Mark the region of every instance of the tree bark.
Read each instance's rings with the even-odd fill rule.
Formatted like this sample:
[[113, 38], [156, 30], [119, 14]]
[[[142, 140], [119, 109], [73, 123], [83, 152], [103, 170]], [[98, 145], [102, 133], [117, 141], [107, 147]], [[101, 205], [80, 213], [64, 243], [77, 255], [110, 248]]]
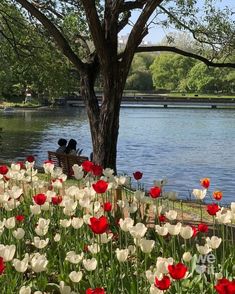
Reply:
[[89, 69], [85, 74], [81, 76], [81, 94], [85, 102], [89, 121], [93, 148], [93, 159], [94, 163], [98, 164], [105, 168], [107, 167], [113, 169], [116, 174], [117, 170], [116, 167], [117, 149], [117, 145], [119, 129], [119, 121], [120, 107], [123, 90], [123, 85], [122, 80], [118, 74], [118, 69], [115, 65], [102, 75], [104, 84], [103, 89], [103, 95], [101, 103], [99, 104], [94, 89], [94, 66]]

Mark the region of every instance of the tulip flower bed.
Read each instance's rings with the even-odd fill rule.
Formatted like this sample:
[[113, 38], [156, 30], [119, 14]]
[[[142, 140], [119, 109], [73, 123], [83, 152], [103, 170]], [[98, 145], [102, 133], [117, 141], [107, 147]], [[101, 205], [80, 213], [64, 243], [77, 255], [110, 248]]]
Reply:
[[223, 209], [218, 202], [222, 197], [222, 192], [216, 190], [212, 195], [209, 191], [210, 182], [208, 178], [201, 181], [202, 189], [194, 189], [192, 193], [200, 202], [209, 195], [214, 197], [213, 203], [207, 206], [201, 206], [212, 222], [193, 225], [179, 220], [179, 213], [173, 208], [169, 199], [174, 193], [164, 192], [164, 181], [156, 182], [147, 194], [140, 189], [142, 174], [136, 171], [133, 175], [138, 187], [136, 191], [130, 193], [122, 185], [128, 185], [129, 177], [121, 176], [114, 176], [112, 169], [104, 169], [88, 161], [81, 166], [73, 165], [74, 178], [73, 185], [67, 185], [67, 178], [60, 168], [55, 168], [52, 162], [46, 161], [43, 166], [46, 176], [43, 180], [38, 177], [33, 158], [28, 158], [24, 164], [20, 163], [12, 164], [11, 167], [0, 166], [0, 279], [1, 293], [37, 293], [123, 294], [156, 294], [165, 293], [186, 294], [204, 293], [235, 294], [235, 252], [234, 239], [235, 203], [232, 203], [230, 209]]

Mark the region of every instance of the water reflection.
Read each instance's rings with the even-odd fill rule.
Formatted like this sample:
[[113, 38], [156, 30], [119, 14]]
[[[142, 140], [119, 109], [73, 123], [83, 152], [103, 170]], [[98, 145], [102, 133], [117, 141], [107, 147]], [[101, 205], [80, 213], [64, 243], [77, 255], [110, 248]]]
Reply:
[[[235, 201], [234, 192], [235, 185], [233, 179], [235, 172], [235, 159], [233, 152], [235, 145], [235, 112], [231, 110], [187, 109], [146, 109], [123, 108], [121, 112], [118, 151], [118, 171], [130, 174], [136, 170], [144, 171], [144, 180], [147, 188], [151, 186], [154, 179], [165, 177], [169, 178], [168, 190], [174, 189], [180, 191], [183, 196], [187, 197], [192, 188], [199, 188], [199, 180], [203, 177], [210, 177], [212, 181], [211, 191], [218, 189], [223, 190], [225, 200]], [[91, 140], [86, 113], [82, 110], [69, 108], [71, 109], [61, 109], [55, 112], [45, 111], [34, 111], [16, 112], [9, 114], [0, 113], [0, 125], [3, 129], [1, 158], [12, 160], [24, 159], [28, 154], [35, 154], [39, 165], [47, 158], [47, 151], [57, 149], [57, 142], [60, 137], [76, 139], [79, 147], [84, 149], [84, 154], [88, 155], [91, 151]]]

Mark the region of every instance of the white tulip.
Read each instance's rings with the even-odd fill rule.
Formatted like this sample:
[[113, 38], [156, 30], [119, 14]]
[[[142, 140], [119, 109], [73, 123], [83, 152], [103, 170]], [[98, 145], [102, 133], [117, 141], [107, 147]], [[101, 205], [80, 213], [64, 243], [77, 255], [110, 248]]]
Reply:
[[212, 251], [212, 249], [208, 246], [210, 245], [206, 244], [203, 246], [199, 246], [197, 243], [196, 245], [197, 249], [199, 253], [203, 255], [207, 255], [208, 253]]
[[229, 210], [228, 209], [225, 213], [224, 208], [221, 209], [221, 210], [216, 213], [216, 220], [221, 224], [227, 224], [231, 223], [232, 215], [231, 211]]
[[49, 202], [47, 201], [42, 205], [41, 206], [41, 210], [44, 211], [49, 211], [51, 207]]
[[30, 210], [33, 215], [39, 215], [41, 213], [41, 209], [39, 205], [30, 205]]
[[0, 204], [2, 204], [8, 201], [9, 197], [10, 196], [6, 193], [2, 193], [4, 194], [1, 194], [0, 200]]
[[105, 168], [103, 171], [104, 176], [108, 177], [112, 177], [112, 176], [114, 172], [114, 170], [109, 168]]
[[127, 259], [129, 251], [128, 249], [121, 249], [117, 248], [115, 252], [116, 252], [116, 255], [119, 262], [125, 262]]
[[182, 257], [183, 261], [188, 262], [190, 262], [192, 258], [192, 256], [190, 252], [185, 252]]
[[176, 225], [172, 225], [169, 223], [167, 223], [163, 225], [165, 226], [163, 227], [167, 228], [170, 235], [178, 235], [180, 232], [182, 225], [181, 223], [177, 223]]
[[13, 186], [9, 191], [8, 189], [9, 196], [14, 199], [18, 199], [22, 194], [23, 193], [23, 189], [18, 187], [19, 186]]
[[20, 288], [19, 293], [20, 294], [31, 294], [31, 290], [30, 286], [24, 286]]
[[156, 268], [158, 273], [164, 274], [168, 274], [168, 266], [173, 264], [173, 258], [166, 258], [158, 257], [157, 259]]
[[195, 197], [195, 198], [199, 200], [203, 200], [205, 198], [207, 191], [207, 189], [193, 189], [192, 193]]
[[61, 235], [57, 233], [56, 233], [54, 237], [54, 241], [57, 242], [59, 242], [61, 239]]
[[36, 234], [39, 236], [43, 236], [47, 234], [49, 227], [48, 226], [42, 227], [44, 228], [37, 226], [35, 229]]
[[94, 244], [88, 246], [88, 250], [93, 254], [98, 254], [96, 253], [100, 252], [100, 248], [99, 244], [94, 243]]
[[129, 231], [132, 226], [133, 228], [134, 222], [134, 220], [130, 218], [125, 218], [123, 221], [122, 217], [119, 221], [120, 228], [124, 231], [127, 232]]
[[39, 218], [38, 222], [37, 223], [38, 227], [43, 228], [49, 226], [50, 222], [50, 219]]
[[71, 219], [67, 220], [69, 219], [63, 219], [61, 220], [60, 221], [60, 225], [65, 228], [68, 228], [71, 224]]
[[183, 239], [190, 239], [193, 235], [194, 232], [191, 226], [184, 226], [186, 227], [181, 227], [180, 234]]
[[135, 213], [137, 211], [138, 207], [136, 202], [132, 202], [130, 205], [129, 209], [129, 213]]
[[82, 179], [84, 175], [84, 172], [82, 166], [80, 166], [77, 164], [73, 165], [72, 168], [74, 173], [74, 177], [78, 180]]
[[34, 242], [32, 243], [36, 248], [41, 249], [46, 247], [49, 241], [49, 238], [48, 238], [45, 240], [43, 240], [38, 237], [34, 237]]
[[47, 260], [45, 255], [42, 255], [38, 253], [36, 253], [32, 255], [31, 263], [32, 269], [33, 271], [37, 273], [41, 272], [46, 271], [47, 267], [46, 269], [48, 262], [48, 260]]
[[6, 245], [0, 244], [0, 257], [2, 257], [5, 262], [10, 261], [12, 260], [15, 254], [16, 248], [16, 246], [14, 245]]
[[72, 271], [69, 275], [70, 280], [75, 283], [81, 282], [79, 281], [82, 279], [82, 275], [83, 275], [81, 271], [77, 272], [76, 271]]
[[104, 233], [99, 236], [101, 236], [100, 240], [102, 244], [105, 244], [112, 240], [113, 234], [112, 233], [106, 234], [108, 233]]
[[155, 244], [155, 241], [153, 240], [148, 240], [145, 238], [144, 238], [140, 240], [140, 247], [143, 253], [145, 253], [149, 254], [152, 250]]
[[89, 214], [86, 214], [84, 215], [83, 216], [84, 223], [90, 225], [91, 223], [90, 222], [90, 218], [93, 216]]
[[147, 270], [145, 273], [145, 275], [150, 284], [154, 283], [156, 275], [155, 274], [155, 273], [150, 270]]
[[55, 166], [53, 162], [46, 162], [48, 163], [44, 163], [43, 166], [45, 174], [51, 174], [53, 172], [54, 166]]
[[142, 201], [145, 197], [145, 192], [143, 191], [138, 190], [134, 192], [134, 197], [136, 201]]
[[167, 219], [171, 220], [175, 220], [177, 217], [177, 211], [173, 210], [169, 210], [169, 211], [165, 213], [165, 214], [167, 218]]
[[75, 293], [71, 291], [71, 287], [70, 286], [66, 286], [64, 282], [65, 281], [60, 281], [60, 293], [63, 294], [70, 294]]
[[217, 237], [218, 236], [212, 236], [211, 238], [207, 237], [206, 240], [206, 245], [207, 243], [209, 247], [213, 249], [217, 249], [220, 245], [222, 241], [222, 239]]
[[129, 231], [133, 238], [138, 238], [136, 239], [140, 238], [144, 237], [144, 236], [147, 231], [147, 227], [142, 223], [137, 223], [137, 224], [129, 229]]
[[67, 252], [65, 260], [73, 264], [77, 264], [81, 262], [84, 256], [84, 253], [79, 254], [81, 255], [75, 253], [74, 251], [71, 251]]
[[29, 258], [28, 254], [26, 254], [24, 259], [22, 260], [17, 259], [13, 259], [13, 262], [12, 263], [14, 267], [17, 272], [21, 272], [22, 273], [26, 271], [28, 267]]
[[6, 219], [5, 223], [5, 227], [8, 229], [10, 229], [14, 228], [16, 223], [15, 218], [16, 217], [13, 217]]
[[155, 226], [155, 230], [159, 235], [164, 236], [166, 236], [168, 234], [168, 230], [167, 227], [163, 226], [165, 227], [162, 227], [158, 225]]
[[97, 260], [94, 258], [90, 259], [83, 259], [83, 264], [84, 268], [88, 271], [92, 271], [96, 269], [97, 265]]
[[150, 288], [150, 294], [164, 294], [164, 291], [161, 290], [154, 286], [156, 285], [152, 284]]
[[22, 228], [17, 228], [17, 229], [13, 231], [13, 235], [17, 240], [21, 240], [20, 239], [24, 238], [25, 234], [25, 230]]
[[231, 202], [231, 209], [232, 213], [235, 213], [235, 202]]

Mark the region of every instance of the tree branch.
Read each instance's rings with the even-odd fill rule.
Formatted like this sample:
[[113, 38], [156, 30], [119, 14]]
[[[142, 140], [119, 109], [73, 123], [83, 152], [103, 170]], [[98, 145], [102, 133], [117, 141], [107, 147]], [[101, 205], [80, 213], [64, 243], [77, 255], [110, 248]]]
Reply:
[[[145, 27], [148, 20], [156, 8], [164, 0], [149, 0], [144, 7], [139, 17], [131, 31], [126, 46], [123, 56], [122, 65], [127, 69], [128, 67], [128, 70], [136, 49], [141, 42], [146, 33], [146, 31]], [[125, 72], [126, 76], [129, 72]]]
[[139, 9], [144, 8], [142, 7], [146, 4], [147, 0], [137, 0], [135, 1], [128, 1], [124, 3], [120, 6], [120, 12], [124, 12], [129, 11], [135, 9]]
[[68, 41], [65, 38], [55, 25], [42, 13], [32, 4], [26, 0], [15, 0], [33, 16], [39, 20], [47, 30], [54, 39], [58, 46], [66, 57], [77, 67], [79, 71], [83, 71], [84, 69], [84, 65], [82, 62], [74, 52], [69, 45]]
[[172, 52], [185, 56], [193, 58], [199, 60], [203, 62], [208, 66], [215, 67], [222, 67], [235, 68], [235, 63], [219, 63], [213, 62], [206, 58], [200, 55], [199, 55], [179, 49], [175, 47], [165, 46], [151, 46], [141, 47], [141, 46], [137, 48], [135, 52], [137, 53], [140, 52], [154, 52], [165, 51]]
[[107, 55], [108, 57], [106, 45], [105, 43], [104, 32], [101, 25], [97, 12], [95, 5], [95, 1], [91, 0], [80, 0], [83, 4], [85, 11], [90, 30], [92, 37], [97, 53], [99, 57], [100, 62], [104, 67], [107, 63]]
[[118, 32], [119, 32], [127, 25], [129, 20], [131, 16], [131, 12], [129, 11], [125, 13], [124, 14], [121, 20], [119, 21], [118, 26]]

